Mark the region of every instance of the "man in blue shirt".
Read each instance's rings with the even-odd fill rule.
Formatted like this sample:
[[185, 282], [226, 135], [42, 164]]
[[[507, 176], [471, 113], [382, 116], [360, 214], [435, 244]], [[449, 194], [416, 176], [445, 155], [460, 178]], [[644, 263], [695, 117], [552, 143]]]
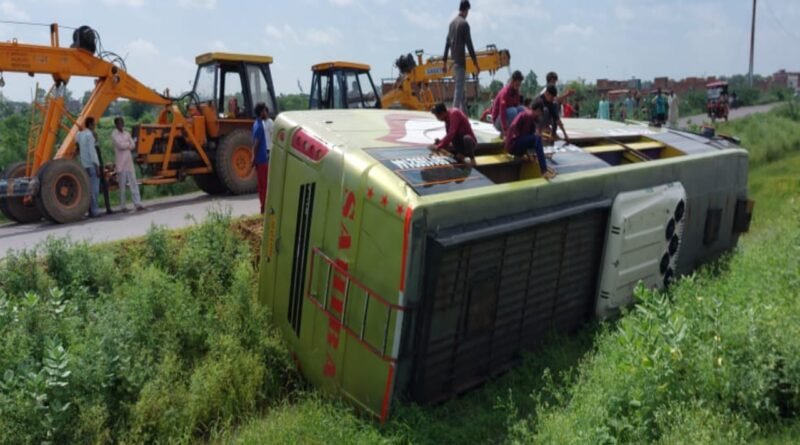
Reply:
[[96, 139], [94, 132], [95, 126], [95, 119], [92, 117], [86, 117], [84, 124], [84, 129], [78, 133], [77, 140], [79, 151], [80, 162], [85, 169], [89, 177], [90, 183], [90, 190], [91, 204], [89, 214], [90, 219], [100, 216], [98, 205], [99, 185], [100, 184], [99, 175], [101, 175], [99, 158], [95, 149]]
[[273, 122], [269, 116], [269, 110], [265, 103], [260, 103], [256, 105], [254, 112], [256, 116], [252, 131], [253, 145], [253, 165], [256, 170], [261, 213], [263, 214], [264, 210], [267, 188], [269, 161], [269, 152], [273, 126]]
[[656, 125], [663, 125], [666, 121], [668, 104], [665, 96], [663, 96], [661, 88], [657, 90], [657, 96], [653, 100], [654, 107], [655, 111], [655, 121], [654, 119]]

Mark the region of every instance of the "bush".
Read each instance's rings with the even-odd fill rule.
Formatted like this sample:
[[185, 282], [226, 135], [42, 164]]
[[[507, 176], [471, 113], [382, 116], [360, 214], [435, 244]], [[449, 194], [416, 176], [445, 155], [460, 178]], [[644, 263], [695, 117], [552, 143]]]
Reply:
[[268, 322], [268, 310], [254, 302], [254, 273], [249, 246], [230, 229], [230, 216], [218, 213], [199, 226], [178, 236], [154, 227], [143, 241], [116, 246], [95, 246], [52, 239], [33, 250], [13, 253], [0, 266], [0, 444], [41, 443], [188, 443], [216, 429], [235, 424], [265, 408], [280, 403], [298, 381], [289, 353]]
[[[746, 254], [730, 258], [728, 271], [718, 277], [709, 269], [681, 282], [667, 295], [637, 290], [641, 303], [615, 326], [607, 329], [597, 340], [597, 351], [579, 368], [580, 376], [572, 386], [551, 388], [561, 403], [540, 404], [536, 418], [529, 418], [527, 433], [543, 443], [651, 443], [656, 441], [686, 443], [697, 443], [692, 438], [714, 437], [725, 443], [743, 443], [786, 418], [796, 418], [800, 408], [800, 331], [796, 321], [800, 313], [796, 290], [800, 287], [800, 230], [796, 225], [784, 224], [781, 235], [774, 234], [765, 242], [750, 246]], [[723, 428], [727, 436], [720, 436], [718, 428]], [[800, 216], [800, 209], [792, 217]]]

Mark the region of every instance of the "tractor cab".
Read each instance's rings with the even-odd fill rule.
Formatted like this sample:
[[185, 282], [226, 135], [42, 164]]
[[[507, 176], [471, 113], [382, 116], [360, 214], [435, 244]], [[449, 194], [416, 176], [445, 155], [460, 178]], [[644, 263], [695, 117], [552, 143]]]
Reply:
[[[272, 57], [266, 56], [223, 53], [214, 52], [201, 55], [196, 58], [198, 69], [193, 90], [193, 97], [198, 103], [200, 113], [208, 119], [210, 114], [219, 119], [254, 119], [254, 106], [259, 103], [264, 103], [268, 106], [271, 116], [275, 117], [277, 113], [275, 94], [269, 65], [273, 62]], [[209, 114], [209, 106], [213, 108]]]
[[312, 66], [313, 75], [309, 103], [309, 109], [313, 110], [324, 109], [350, 109], [381, 108], [380, 98], [371, 77], [369, 65], [347, 62], [326, 62]]

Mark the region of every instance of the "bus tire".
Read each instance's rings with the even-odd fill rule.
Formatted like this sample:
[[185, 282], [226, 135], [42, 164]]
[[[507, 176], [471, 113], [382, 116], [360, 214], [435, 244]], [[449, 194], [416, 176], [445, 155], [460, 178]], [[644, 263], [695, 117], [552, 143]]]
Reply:
[[[24, 203], [24, 198], [20, 197], [13, 197], [0, 199], [0, 210], [10, 220], [23, 224], [36, 222], [42, 220], [42, 215], [37, 208], [33, 201], [28, 204]], [[26, 171], [26, 163], [22, 162], [17, 162], [7, 166], [0, 175], [1, 179], [12, 179], [25, 177]]]
[[40, 187], [39, 200], [42, 211], [47, 218], [56, 223], [67, 223], [81, 220], [88, 212], [91, 201], [91, 194], [89, 177], [84, 168], [76, 161], [65, 159], [56, 159], [46, 163], [39, 172]]
[[233, 131], [224, 137], [216, 153], [215, 166], [219, 180], [232, 194], [237, 195], [252, 193], [257, 191], [257, 178], [255, 169], [252, 167], [253, 145], [252, 137], [249, 131], [239, 129]]

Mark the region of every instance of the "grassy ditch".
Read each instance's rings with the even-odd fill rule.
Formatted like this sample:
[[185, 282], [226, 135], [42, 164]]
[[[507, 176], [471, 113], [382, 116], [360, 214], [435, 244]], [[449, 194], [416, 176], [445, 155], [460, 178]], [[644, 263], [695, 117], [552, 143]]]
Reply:
[[52, 239], [33, 251], [16, 253], [0, 264], [0, 444], [54, 443], [186, 443], [203, 439], [284, 400], [298, 382], [294, 367], [279, 337], [269, 328], [267, 311], [254, 303], [254, 263], [250, 247], [231, 227], [231, 219], [223, 215], [211, 215], [205, 224], [176, 236], [154, 227], [142, 241], [98, 247]]

